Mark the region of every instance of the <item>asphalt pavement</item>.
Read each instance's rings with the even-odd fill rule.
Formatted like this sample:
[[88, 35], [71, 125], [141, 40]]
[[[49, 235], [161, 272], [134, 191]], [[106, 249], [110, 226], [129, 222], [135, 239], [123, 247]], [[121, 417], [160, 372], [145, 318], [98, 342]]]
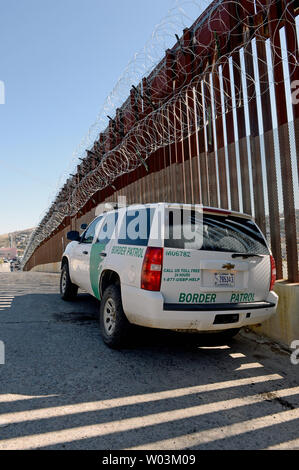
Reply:
[[[97, 318], [98, 304], [96, 300], [84, 293], [80, 293], [76, 301], [68, 303], [61, 300], [58, 291], [59, 275], [51, 274], [14, 272], [0, 274], [0, 380], [0, 449], [165, 449], [169, 450], [194, 449], [299, 449], [299, 367], [291, 364], [289, 352], [277, 344], [244, 330], [229, 345], [211, 337], [153, 330], [137, 329], [135, 338], [130, 347], [120, 351], [110, 350], [103, 343], [99, 334]], [[4, 348], [6, 353], [1, 365], [1, 352]]]

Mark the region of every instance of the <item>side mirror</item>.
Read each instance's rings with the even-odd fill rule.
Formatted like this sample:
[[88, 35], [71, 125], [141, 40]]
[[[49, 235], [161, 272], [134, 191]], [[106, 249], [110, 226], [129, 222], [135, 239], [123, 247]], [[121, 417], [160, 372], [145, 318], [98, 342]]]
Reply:
[[71, 241], [79, 241], [81, 237], [80, 236], [79, 232], [75, 231], [71, 231], [67, 233], [67, 239]]
[[81, 230], [84, 230], [89, 226], [85, 223], [81, 224], [81, 228], [80, 226]]

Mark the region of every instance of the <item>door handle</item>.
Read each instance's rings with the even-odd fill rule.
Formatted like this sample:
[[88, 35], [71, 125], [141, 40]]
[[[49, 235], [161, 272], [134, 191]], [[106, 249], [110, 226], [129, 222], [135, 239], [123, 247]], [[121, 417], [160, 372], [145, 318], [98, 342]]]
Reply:
[[83, 251], [84, 256], [85, 255], [88, 255], [88, 251]]
[[107, 255], [107, 253], [103, 252], [99, 254], [99, 256], [104, 257], [108, 256]]

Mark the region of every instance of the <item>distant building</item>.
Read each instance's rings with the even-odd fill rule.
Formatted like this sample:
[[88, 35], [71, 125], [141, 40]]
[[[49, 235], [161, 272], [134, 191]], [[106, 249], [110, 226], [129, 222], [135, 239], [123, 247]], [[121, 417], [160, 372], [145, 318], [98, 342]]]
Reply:
[[13, 258], [17, 257], [17, 249], [16, 247], [13, 247], [9, 248], [0, 248], [0, 258], [12, 259]]

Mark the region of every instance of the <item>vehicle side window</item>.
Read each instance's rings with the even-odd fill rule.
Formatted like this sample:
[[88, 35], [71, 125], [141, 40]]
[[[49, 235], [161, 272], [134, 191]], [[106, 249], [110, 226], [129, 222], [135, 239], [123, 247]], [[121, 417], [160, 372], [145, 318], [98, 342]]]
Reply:
[[120, 229], [119, 234], [118, 243], [124, 245], [147, 246], [150, 234], [151, 228], [152, 223], [155, 211], [155, 208], [147, 208], [145, 209], [137, 209], [127, 210]]
[[116, 224], [118, 220], [118, 212], [114, 212], [107, 215], [104, 221], [99, 233], [97, 237], [96, 243], [107, 243], [111, 240]]
[[93, 241], [95, 233], [96, 228], [102, 217], [98, 217], [100, 218], [95, 219], [89, 226], [83, 235], [81, 241], [81, 243], [87, 244], [91, 244]]

